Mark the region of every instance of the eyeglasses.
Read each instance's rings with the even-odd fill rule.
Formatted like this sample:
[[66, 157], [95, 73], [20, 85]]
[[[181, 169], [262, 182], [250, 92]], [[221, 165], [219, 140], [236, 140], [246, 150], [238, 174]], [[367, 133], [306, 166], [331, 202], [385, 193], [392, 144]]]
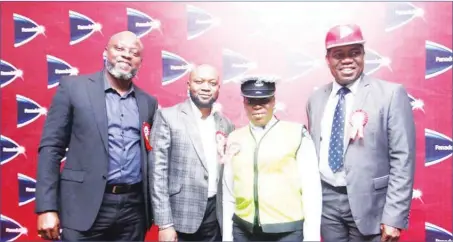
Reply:
[[245, 98], [248, 105], [264, 105], [269, 103], [272, 99], [272, 97], [267, 97], [269, 98]]

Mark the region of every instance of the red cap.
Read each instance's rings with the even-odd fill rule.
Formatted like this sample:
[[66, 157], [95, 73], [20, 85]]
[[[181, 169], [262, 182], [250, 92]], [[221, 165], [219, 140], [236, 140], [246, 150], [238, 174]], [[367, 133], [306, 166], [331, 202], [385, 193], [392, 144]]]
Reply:
[[354, 24], [348, 24], [346, 25], [338, 25], [331, 28], [327, 33], [325, 41], [326, 49], [329, 49], [334, 47], [350, 45], [355, 44], [362, 44], [366, 42], [363, 38], [361, 30], [359, 26]]

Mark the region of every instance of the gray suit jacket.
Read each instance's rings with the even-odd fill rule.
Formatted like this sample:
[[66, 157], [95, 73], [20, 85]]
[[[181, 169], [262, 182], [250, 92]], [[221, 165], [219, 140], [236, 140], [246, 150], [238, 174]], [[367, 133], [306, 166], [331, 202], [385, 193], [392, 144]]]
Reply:
[[[149, 175], [153, 185], [150, 188], [153, 208], [154, 222], [158, 226], [173, 224], [176, 231], [184, 233], [196, 233], [201, 223], [206, 209], [208, 194], [208, 169], [204, 155], [201, 139], [199, 135], [197, 123], [191, 107], [190, 98], [185, 101], [172, 107], [157, 110], [150, 137], [152, 149], [149, 155]], [[227, 135], [235, 129], [233, 123], [222, 115], [215, 113], [214, 117], [217, 129]], [[222, 228], [222, 185], [223, 164], [219, 169], [219, 173], [216, 208], [218, 220]]]
[[[103, 76], [103, 71], [89, 75], [69, 76], [61, 79], [47, 116], [39, 148], [36, 191], [36, 214], [48, 211], [57, 211], [63, 227], [84, 231], [90, 229], [99, 211], [105, 190], [107, 179], [109, 158], [108, 153], [108, 127]], [[158, 105], [156, 99], [134, 85], [136, 99], [138, 105], [140, 125], [144, 122], [152, 123], [155, 110]], [[141, 133], [142, 177], [143, 176], [146, 219], [147, 229], [152, 226], [151, 207], [147, 177], [148, 177], [147, 156], [143, 136], [143, 131], [140, 126]], [[65, 148], [69, 148], [64, 168], [60, 174], [60, 161], [65, 155]]]
[[[346, 176], [349, 201], [353, 217], [360, 232], [366, 235], [376, 234], [380, 233], [380, 223], [403, 229], [407, 228], [413, 188], [415, 167], [415, 127], [411, 105], [406, 91], [402, 85], [381, 80], [365, 75], [358, 88], [353, 107], [353, 111], [360, 109], [364, 110], [368, 115], [368, 122], [365, 127], [363, 139], [354, 141], [350, 140], [344, 155], [344, 164]], [[309, 123], [309, 130], [312, 135], [319, 158], [321, 127], [321, 121], [325, 106], [332, 89], [332, 82], [316, 91], [309, 99], [307, 105], [307, 115]]]

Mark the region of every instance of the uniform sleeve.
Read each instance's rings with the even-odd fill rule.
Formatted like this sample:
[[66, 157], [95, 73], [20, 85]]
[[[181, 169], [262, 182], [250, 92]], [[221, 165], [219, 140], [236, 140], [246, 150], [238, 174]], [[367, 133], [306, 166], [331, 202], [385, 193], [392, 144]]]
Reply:
[[308, 133], [303, 136], [301, 145], [297, 157], [299, 171], [301, 175], [302, 198], [304, 209], [304, 226], [303, 230], [304, 234], [304, 241], [320, 241], [320, 229], [322, 210], [322, 197], [321, 182], [316, 152], [313, 141]]
[[235, 204], [235, 200], [233, 194], [233, 188], [234, 184], [233, 179], [233, 173], [231, 164], [231, 160], [225, 160], [224, 167], [224, 171], [222, 183], [223, 189], [223, 199], [222, 203], [223, 207], [223, 241], [233, 241], [233, 231], [232, 233], [233, 223], [232, 218], [234, 214]]

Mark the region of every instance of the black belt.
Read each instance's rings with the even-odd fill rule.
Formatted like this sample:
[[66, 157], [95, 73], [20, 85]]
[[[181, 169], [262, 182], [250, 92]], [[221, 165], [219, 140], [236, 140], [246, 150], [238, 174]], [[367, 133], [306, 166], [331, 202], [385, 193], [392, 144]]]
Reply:
[[345, 186], [334, 186], [322, 180], [321, 181], [322, 185], [329, 188], [330, 189], [336, 192], [342, 194], [346, 194], [344, 195], [348, 194], [347, 191], [347, 187]]
[[135, 192], [140, 192], [142, 189], [142, 184], [140, 181], [139, 183], [133, 184], [107, 184], [106, 187], [105, 191], [106, 193], [115, 194], [121, 194]]

